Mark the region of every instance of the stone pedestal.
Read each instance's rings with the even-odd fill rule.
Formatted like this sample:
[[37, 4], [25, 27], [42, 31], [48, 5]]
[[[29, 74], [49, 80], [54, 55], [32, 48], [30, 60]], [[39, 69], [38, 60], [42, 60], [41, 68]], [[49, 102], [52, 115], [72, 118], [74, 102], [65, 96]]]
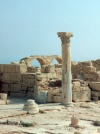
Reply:
[[72, 89], [71, 82], [72, 78], [71, 71], [71, 63], [70, 48], [70, 37], [74, 36], [73, 35], [72, 33], [60, 32], [56, 33], [58, 34], [58, 37], [60, 37], [62, 44], [62, 105], [67, 106], [73, 106], [72, 101]]
[[28, 114], [34, 114], [39, 113], [39, 109], [37, 104], [36, 104], [34, 100], [27, 100], [26, 104], [24, 104], [23, 110], [27, 111]]
[[79, 128], [78, 122], [78, 118], [74, 117], [72, 117], [71, 120], [71, 124], [69, 126], [77, 128], [78, 126]]

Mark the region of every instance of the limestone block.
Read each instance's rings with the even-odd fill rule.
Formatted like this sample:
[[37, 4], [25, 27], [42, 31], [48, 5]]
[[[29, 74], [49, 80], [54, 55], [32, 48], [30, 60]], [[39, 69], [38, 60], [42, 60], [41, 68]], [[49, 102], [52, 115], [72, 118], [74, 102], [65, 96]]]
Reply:
[[52, 91], [48, 91], [47, 98], [47, 102], [49, 103], [53, 102], [53, 92]]
[[86, 61], [85, 63], [84, 61], [84, 66], [93, 66], [92, 62], [90, 61]]
[[20, 65], [16, 65], [16, 72], [25, 73], [27, 72], [27, 65], [23, 64], [18, 64]]
[[75, 86], [78, 87], [76, 86], [80, 87], [81, 85], [79, 81], [74, 81], [76, 82], [72, 82], [73, 86]]
[[0, 105], [5, 105], [7, 103], [5, 101], [0, 99]]
[[21, 90], [21, 85], [19, 84], [11, 84], [11, 91], [16, 92], [20, 92]]
[[10, 81], [10, 73], [2, 73], [1, 80], [4, 81]]
[[10, 64], [6, 64], [5, 67], [4, 71], [9, 73], [14, 72], [15, 74], [16, 70], [16, 65]]
[[92, 98], [93, 97], [100, 97], [100, 91], [91, 91]]
[[72, 94], [72, 100], [75, 102], [79, 102], [90, 101], [91, 99], [91, 91], [88, 87], [88, 90], [78, 91], [73, 91]]
[[21, 74], [19, 73], [10, 73], [11, 77], [11, 81], [21, 81]]
[[30, 79], [35, 79], [36, 75], [36, 73], [27, 73], [27, 78]]
[[34, 87], [35, 83], [34, 79], [27, 79], [28, 85], [30, 87]]
[[8, 92], [9, 91], [9, 87], [8, 84], [2, 84], [1, 90], [4, 92]]
[[32, 92], [28, 91], [27, 96], [27, 97], [32, 98], [34, 98], [34, 92]]
[[89, 87], [93, 90], [100, 91], [100, 82], [90, 82], [89, 85]]
[[25, 91], [28, 90], [27, 86], [22, 86], [21, 89], [21, 91]]
[[88, 66], [84, 67], [84, 72], [88, 72], [87, 73], [92, 71], [96, 72], [96, 68], [95, 68], [91, 66]]
[[22, 86], [25, 86], [23, 87], [27, 86], [28, 87], [29, 86], [28, 79], [24, 78], [23, 78], [22, 82]]
[[27, 79], [27, 73], [23, 73], [22, 75], [21, 73], [22, 80], [25, 79]]
[[53, 96], [53, 99], [55, 103], [61, 103], [61, 96]]
[[6, 101], [7, 101], [7, 94], [3, 93], [0, 93], [0, 99]]
[[60, 92], [55, 92], [54, 95], [57, 96], [61, 96], [63, 94]]
[[37, 91], [35, 97], [36, 102], [41, 103], [39, 104], [43, 103], [46, 103], [47, 101], [47, 91], [42, 91], [44, 90], [40, 91]]
[[74, 87], [73, 85], [72, 90], [75, 91], [81, 91], [81, 88], [79, 87]]
[[4, 72], [4, 69], [5, 65], [4, 64], [0, 64], [0, 72]]

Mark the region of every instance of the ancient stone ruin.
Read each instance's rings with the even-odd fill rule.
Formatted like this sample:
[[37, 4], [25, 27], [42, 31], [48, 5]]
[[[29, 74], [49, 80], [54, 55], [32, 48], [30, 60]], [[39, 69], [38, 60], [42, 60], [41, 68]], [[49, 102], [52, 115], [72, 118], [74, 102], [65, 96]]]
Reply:
[[[0, 93], [7, 93], [8, 96], [25, 97], [31, 98], [36, 100], [36, 102], [41, 103], [45, 103], [50, 102], [54, 103], [57, 102], [61, 102], [61, 96], [62, 92], [61, 88], [62, 82], [61, 83], [62, 75], [62, 60], [61, 56], [53, 55], [51, 56], [32, 56], [21, 59], [19, 63], [13, 62], [10, 64], [0, 64]], [[74, 102], [83, 101], [97, 100], [100, 99], [100, 60], [95, 60], [97, 61], [90, 60], [92, 61], [79, 62], [77, 63], [73, 61], [71, 62], [72, 80], [72, 99]], [[34, 59], [38, 60], [41, 66], [37, 68], [37, 67], [32, 66], [31, 64]], [[58, 64], [54, 64], [54, 65], [51, 64], [54, 59], [58, 60]]]

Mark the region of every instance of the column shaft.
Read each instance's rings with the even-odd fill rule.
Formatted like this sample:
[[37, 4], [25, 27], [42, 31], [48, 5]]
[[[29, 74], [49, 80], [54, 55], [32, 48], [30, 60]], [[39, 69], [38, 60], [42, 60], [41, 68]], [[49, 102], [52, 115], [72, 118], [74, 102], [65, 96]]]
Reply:
[[61, 39], [62, 43], [62, 103], [61, 101], [62, 105], [68, 106], [72, 106], [72, 87], [71, 82], [72, 78], [71, 71], [71, 62], [70, 47], [70, 37], [73, 36], [69, 33], [64, 33], [66, 32], [62, 33], [64, 32], [59, 32], [58, 35]]

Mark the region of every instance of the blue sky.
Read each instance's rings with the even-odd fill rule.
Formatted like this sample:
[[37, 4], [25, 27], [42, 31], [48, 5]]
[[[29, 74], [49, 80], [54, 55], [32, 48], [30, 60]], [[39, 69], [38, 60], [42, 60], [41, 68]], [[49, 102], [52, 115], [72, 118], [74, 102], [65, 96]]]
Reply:
[[9, 63], [13, 61], [17, 62], [22, 58], [32, 55], [61, 55], [61, 42], [57, 35], [57, 32], [61, 31], [62, 32], [73, 32], [74, 36], [71, 39], [71, 52], [72, 60], [75, 61], [80, 61], [93, 60], [100, 59], [100, 0], [0, 0], [0, 64]]

